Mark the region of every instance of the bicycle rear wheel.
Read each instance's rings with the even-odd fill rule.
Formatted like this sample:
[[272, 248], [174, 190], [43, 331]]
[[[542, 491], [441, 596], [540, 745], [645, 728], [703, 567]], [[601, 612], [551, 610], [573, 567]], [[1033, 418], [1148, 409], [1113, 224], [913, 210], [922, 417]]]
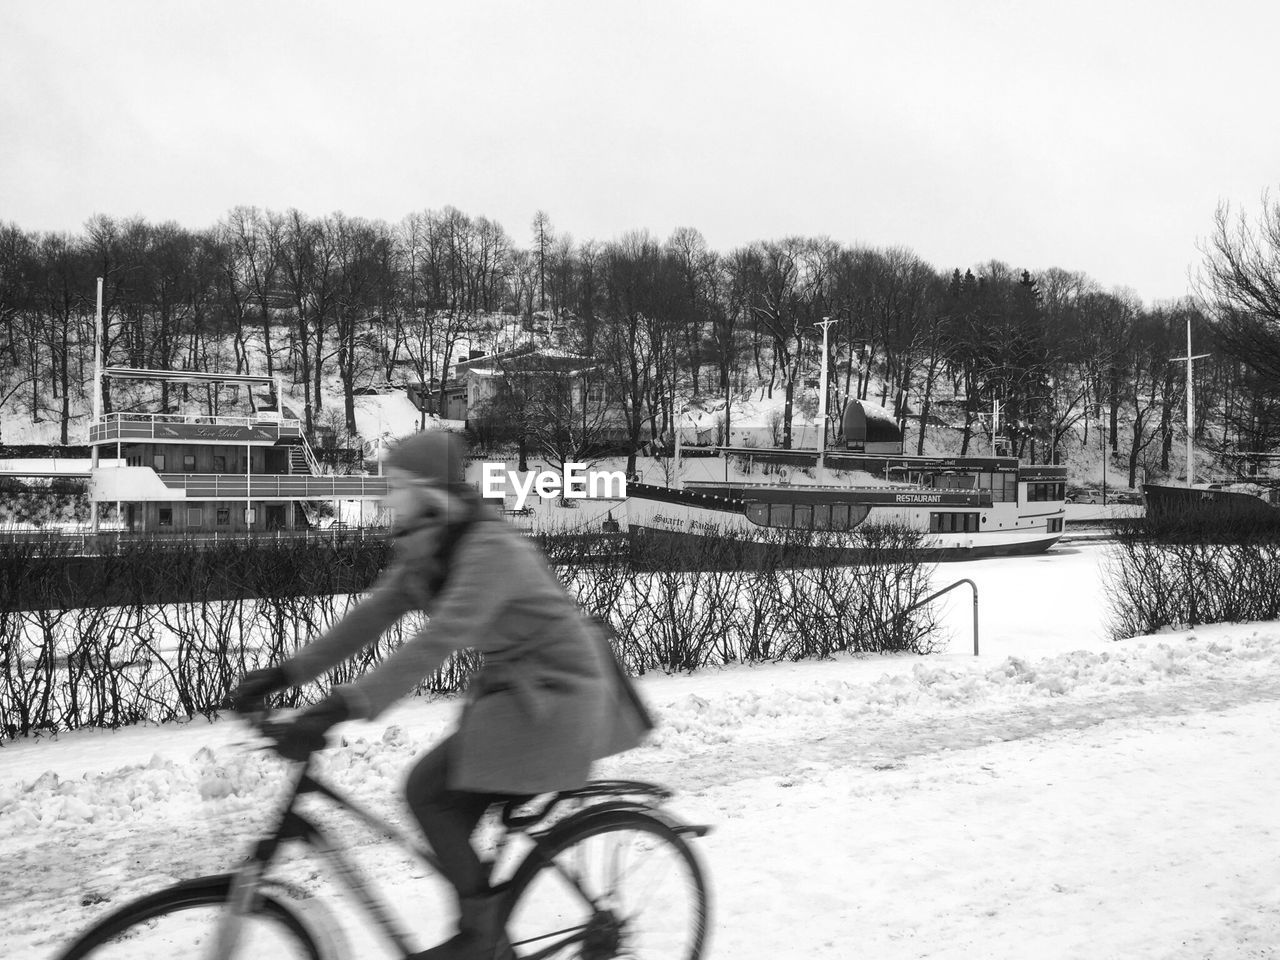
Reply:
[[[60, 954], [56, 960], [151, 960], [155, 958], [198, 958], [213, 949], [217, 923], [226, 911], [233, 876], [228, 874], [186, 881], [131, 902], [98, 921]], [[253, 911], [244, 918], [234, 956], [245, 958], [280, 958], [284, 960], [321, 960], [323, 953], [315, 935], [296, 909], [268, 891], [261, 891]]]
[[636, 960], [699, 960], [707, 935], [708, 897], [703, 875], [695, 855], [683, 837], [662, 820], [638, 810], [611, 810], [563, 824], [544, 838], [513, 875], [507, 899], [506, 930], [521, 960], [608, 960], [617, 956]]

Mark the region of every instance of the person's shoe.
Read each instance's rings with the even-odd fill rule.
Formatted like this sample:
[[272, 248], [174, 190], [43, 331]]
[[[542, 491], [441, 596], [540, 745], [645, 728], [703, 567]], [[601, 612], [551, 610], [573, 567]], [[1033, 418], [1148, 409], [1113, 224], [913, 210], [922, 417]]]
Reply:
[[427, 950], [412, 955], [411, 960], [517, 960], [515, 953], [498, 919], [501, 902], [501, 896], [492, 893], [460, 899], [459, 932], [452, 938]]
[[466, 949], [468, 937], [460, 931], [448, 940], [425, 950], [412, 954], [407, 960], [461, 960], [468, 956]]

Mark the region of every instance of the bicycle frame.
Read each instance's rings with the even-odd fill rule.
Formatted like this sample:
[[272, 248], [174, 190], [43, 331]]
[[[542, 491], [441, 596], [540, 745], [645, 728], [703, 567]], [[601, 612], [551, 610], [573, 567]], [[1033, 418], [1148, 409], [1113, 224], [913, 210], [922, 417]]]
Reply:
[[247, 860], [235, 871], [230, 906], [219, 925], [214, 956], [218, 960], [230, 956], [237, 940], [242, 918], [248, 913], [256, 890], [281, 844], [292, 839], [305, 844], [325, 861], [374, 925], [403, 957], [414, 952], [405, 928], [378, 892], [372, 881], [364, 875], [354, 861], [332, 842], [321, 828], [295, 809], [299, 797], [310, 793], [323, 796], [414, 857], [437, 874], [441, 873], [439, 861], [433, 853], [397, 827], [311, 776], [309, 760], [298, 767], [292, 787], [281, 806], [274, 827], [267, 836], [257, 842]]
[[[314, 823], [295, 809], [299, 797], [308, 794], [322, 795], [413, 856], [437, 874], [441, 874], [440, 862], [433, 852], [400, 829], [310, 775], [310, 759], [299, 765], [291, 789], [281, 806], [273, 830], [255, 844], [249, 858], [235, 871], [229, 907], [216, 929], [214, 959], [223, 960], [231, 955], [238, 938], [243, 918], [248, 914], [255, 894], [281, 844], [291, 839], [304, 843], [323, 858], [372, 923], [403, 958], [414, 952], [404, 926], [359, 867]], [[509, 808], [504, 814], [500, 849], [514, 832], [530, 838], [536, 851], [542, 848], [541, 833], [533, 830], [561, 797], [575, 795], [570, 791], [547, 804], [540, 813], [525, 817], [514, 815]], [[587, 936], [585, 927], [547, 934], [558, 939], [532, 953], [523, 955], [522, 960], [540, 960]], [[658, 812], [640, 803], [615, 801], [592, 805], [576, 812], [573, 817], [624, 807], [644, 809], [659, 817]], [[575, 878], [548, 856], [547, 863], [558, 871], [595, 911], [599, 906]], [[679, 825], [679, 831], [703, 835], [706, 827]]]

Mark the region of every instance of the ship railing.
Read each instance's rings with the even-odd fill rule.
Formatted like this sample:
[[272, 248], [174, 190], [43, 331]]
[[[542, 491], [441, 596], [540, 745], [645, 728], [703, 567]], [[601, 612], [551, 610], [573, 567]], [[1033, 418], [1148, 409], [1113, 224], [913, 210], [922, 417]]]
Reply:
[[[99, 416], [91, 426], [91, 440], [106, 438], [111, 427], [116, 428], [111, 436], [120, 436], [128, 427], [131, 439], [145, 439], [148, 434], [154, 438], [156, 426], [203, 426], [253, 428], [273, 428], [277, 435], [295, 433], [301, 436], [301, 421], [291, 418], [283, 418], [273, 415], [239, 416], [164, 414], [125, 412], [114, 412]], [[144, 431], [140, 436], [138, 431]]]
[[199, 499], [290, 499], [313, 500], [353, 499], [380, 499], [386, 495], [386, 478], [345, 475], [304, 476], [284, 474], [200, 474], [160, 473], [160, 478], [168, 488], [184, 490], [188, 498]]
[[29, 530], [0, 528], [0, 545], [38, 542], [60, 544], [70, 555], [108, 553], [125, 543], [145, 542], [176, 547], [191, 546], [208, 546], [223, 543], [252, 541], [259, 542], [309, 541], [347, 542], [385, 539], [389, 529], [385, 524], [373, 526], [336, 525], [325, 529], [250, 531], [231, 532], [139, 531], [105, 530], [95, 534], [87, 530], [79, 532], [71, 531]]

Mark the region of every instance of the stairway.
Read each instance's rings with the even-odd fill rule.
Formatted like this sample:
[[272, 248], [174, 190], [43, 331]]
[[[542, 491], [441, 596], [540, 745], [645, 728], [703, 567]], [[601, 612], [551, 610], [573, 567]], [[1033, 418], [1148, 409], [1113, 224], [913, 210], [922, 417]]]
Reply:
[[[304, 439], [303, 443], [289, 445], [289, 474], [296, 476], [316, 476], [320, 473], [308, 453]], [[307, 521], [308, 525], [314, 529], [322, 529], [333, 523], [332, 518], [322, 517], [315, 502], [305, 501], [298, 501], [299, 505]]]
[[289, 448], [289, 473], [292, 475], [313, 475], [313, 471], [308, 460], [304, 448], [299, 445], [291, 445]]

